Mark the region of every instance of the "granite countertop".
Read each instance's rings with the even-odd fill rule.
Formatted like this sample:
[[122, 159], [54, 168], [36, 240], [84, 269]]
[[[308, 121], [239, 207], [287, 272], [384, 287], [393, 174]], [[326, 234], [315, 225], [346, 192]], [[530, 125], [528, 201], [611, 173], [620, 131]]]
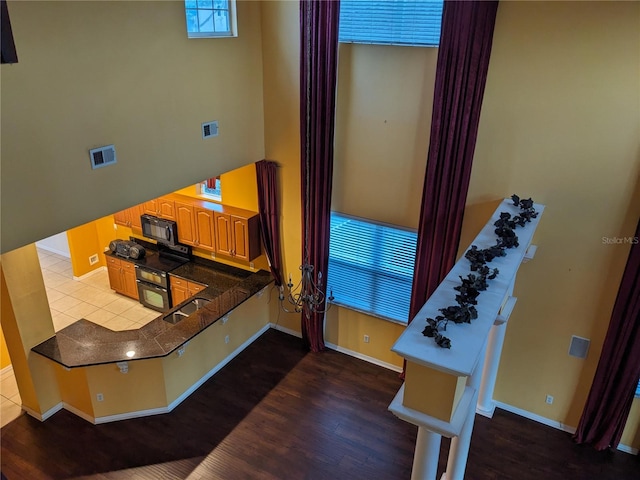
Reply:
[[200, 309], [175, 324], [162, 320], [190, 300], [173, 307], [169, 312], [163, 313], [141, 328], [136, 330], [114, 331], [84, 319], [80, 320], [56, 333], [53, 337], [32, 348], [33, 351], [69, 368], [160, 357], [168, 355], [231, 311], [243, 302], [269, 285], [273, 280], [269, 272], [264, 271], [250, 272], [196, 257], [195, 260], [181, 266], [169, 273], [192, 281], [207, 285], [207, 288], [197, 294], [195, 298], [204, 298], [211, 301]]

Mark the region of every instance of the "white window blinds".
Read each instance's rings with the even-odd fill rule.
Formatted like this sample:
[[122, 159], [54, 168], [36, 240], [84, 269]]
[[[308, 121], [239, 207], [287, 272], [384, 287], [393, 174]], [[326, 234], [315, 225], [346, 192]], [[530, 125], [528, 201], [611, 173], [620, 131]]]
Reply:
[[443, 0], [341, 0], [340, 7], [339, 41], [347, 43], [360, 43], [383, 44], [417, 46], [439, 46]]
[[404, 323], [408, 321], [409, 309], [416, 249], [417, 232], [377, 223], [332, 212], [331, 221], [329, 264], [327, 276], [327, 286], [332, 289], [335, 299], [333, 303], [383, 318]]

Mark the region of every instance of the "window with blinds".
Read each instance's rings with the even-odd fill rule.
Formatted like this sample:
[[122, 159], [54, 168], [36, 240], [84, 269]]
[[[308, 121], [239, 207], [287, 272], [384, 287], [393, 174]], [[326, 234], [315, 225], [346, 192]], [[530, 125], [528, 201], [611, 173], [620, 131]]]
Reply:
[[341, 0], [340, 7], [339, 34], [339, 41], [346, 43], [360, 43], [434, 47], [439, 45], [443, 4], [443, 0]]
[[410, 230], [331, 212], [329, 265], [327, 275], [327, 285], [333, 292], [335, 299], [333, 303], [378, 317], [407, 324], [408, 320], [417, 238], [417, 233]]

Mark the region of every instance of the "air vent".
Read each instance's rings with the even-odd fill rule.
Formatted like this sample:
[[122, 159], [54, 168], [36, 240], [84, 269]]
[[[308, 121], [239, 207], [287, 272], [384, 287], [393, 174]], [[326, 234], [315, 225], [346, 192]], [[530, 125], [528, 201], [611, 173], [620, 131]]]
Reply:
[[590, 343], [590, 340], [585, 338], [579, 337], [574, 335], [571, 340], [569, 352], [569, 355], [572, 356], [583, 359], [586, 358]]
[[90, 157], [92, 169], [100, 168], [106, 166], [116, 163], [116, 156], [115, 149], [114, 145], [109, 145], [107, 146], [101, 147], [90, 150]]
[[218, 123], [217, 121], [213, 121], [211, 122], [203, 123], [202, 126], [202, 138], [204, 139], [216, 136], [218, 136]]

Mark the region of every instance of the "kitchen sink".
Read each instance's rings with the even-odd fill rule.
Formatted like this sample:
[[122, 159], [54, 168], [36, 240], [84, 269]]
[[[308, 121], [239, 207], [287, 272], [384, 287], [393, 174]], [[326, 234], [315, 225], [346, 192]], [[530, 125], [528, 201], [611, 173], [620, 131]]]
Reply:
[[175, 324], [192, 314], [203, 307], [211, 301], [203, 298], [195, 298], [181, 307], [181, 308], [170, 314], [164, 317], [163, 316], [163, 320], [173, 324]]

